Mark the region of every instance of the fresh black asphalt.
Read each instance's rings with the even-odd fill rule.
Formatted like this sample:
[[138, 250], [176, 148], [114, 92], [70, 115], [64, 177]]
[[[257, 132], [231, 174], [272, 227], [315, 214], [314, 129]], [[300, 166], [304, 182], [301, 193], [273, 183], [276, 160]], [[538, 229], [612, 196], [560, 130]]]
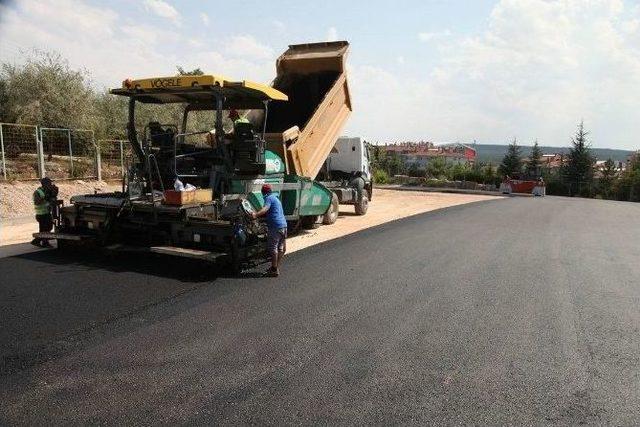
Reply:
[[640, 418], [640, 204], [547, 197], [543, 199], [513, 198], [454, 207], [393, 222], [291, 254], [279, 279], [262, 279], [251, 273], [242, 278], [222, 277], [200, 265], [159, 258], [82, 254], [73, 258], [53, 251], [6, 251], [0, 262], [0, 424], [19, 425], [81, 424], [456, 424], [639, 424]]

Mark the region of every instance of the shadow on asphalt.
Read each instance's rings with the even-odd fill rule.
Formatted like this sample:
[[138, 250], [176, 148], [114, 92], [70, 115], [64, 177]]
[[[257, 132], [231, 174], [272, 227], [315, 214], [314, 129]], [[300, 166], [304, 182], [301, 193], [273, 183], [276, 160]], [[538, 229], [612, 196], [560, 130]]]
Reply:
[[37, 251], [12, 257], [36, 262], [47, 263], [59, 267], [68, 267], [76, 271], [90, 271], [100, 270], [117, 273], [129, 272], [175, 280], [190, 283], [210, 282], [220, 277], [228, 276], [229, 274], [223, 267], [194, 260], [151, 254], [127, 253], [95, 253], [63, 252], [55, 250]]

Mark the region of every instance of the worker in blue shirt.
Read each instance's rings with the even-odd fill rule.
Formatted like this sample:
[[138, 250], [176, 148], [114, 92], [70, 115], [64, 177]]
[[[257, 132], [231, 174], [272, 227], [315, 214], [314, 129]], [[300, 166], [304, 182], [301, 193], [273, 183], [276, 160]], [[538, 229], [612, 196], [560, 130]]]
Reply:
[[272, 187], [268, 184], [264, 184], [261, 190], [264, 200], [264, 207], [258, 211], [251, 214], [254, 219], [265, 216], [268, 230], [268, 249], [271, 255], [271, 267], [267, 270], [266, 275], [276, 278], [279, 274], [279, 268], [286, 250], [287, 224], [284, 214], [282, 204], [278, 197], [272, 193]]

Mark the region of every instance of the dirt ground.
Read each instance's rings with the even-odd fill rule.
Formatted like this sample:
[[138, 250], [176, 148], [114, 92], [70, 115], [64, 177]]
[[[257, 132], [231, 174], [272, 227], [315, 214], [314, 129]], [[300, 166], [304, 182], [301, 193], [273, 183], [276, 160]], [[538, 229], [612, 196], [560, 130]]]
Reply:
[[[32, 198], [33, 192], [39, 187], [39, 182], [36, 180], [7, 183], [0, 183], [0, 219], [2, 220], [33, 215], [33, 205]], [[65, 201], [65, 205], [69, 203], [69, 199], [72, 195], [93, 193], [96, 191], [100, 192], [111, 191], [120, 189], [120, 183], [108, 183], [103, 181], [87, 180], [77, 180], [73, 181], [54, 181], [59, 189], [59, 197]]]
[[[483, 195], [434, 193], [377, 189], [374, 193], [374, 197], [365, 216], [355, 216], [353, 206], [341, 206], [340, 215], [336, 223], [330, 226], [322, 226], [316, 229], [303, 231], [287, 240], [288, 251], [292, 252], [326, 241], [330, 240], [390, 221], [434, 210], [457, 205], [493, 199], [498, 197]], [[4, 222], [0, 227], [0, 245], [19, 243], [29, 241], [32, 233], [37, 231], [37, 225], [34, 221], [22, 221]], [[23, 201], [19, 208], [30, 215], [31, 204], [30, 195], [36, 185], [19, 184], [24, 185], [23, 192], [29, 196]], [[93, 192], [93, 187], [98, 183], [84, 183], [87, 187], [84, 192]], [[13, 216], [25, 216], [24, 212]], [[68, 196], [60, 187], [61, 194]], [[3, 203], [3, 219], [5, 210]], [[75, 194], [80, 193], [76, 189]]]
[[368, 228], [391, 221], [446, 207], [499, 198], [495, 196], [468, 194], [454, 194], [411, 191], [402, 191], [379, 189], [374, 189], [374, 195], [366, 215], [362, 216], [355, 215], [353, 206], [345, 205], [340, 205], [340, 215], [336, 223], [330, 226], [322, 226], [316, 229], [303, 231], [297, 235], [287, 239], [287, 252], [292, 252], [326, 241], [338, 238]]

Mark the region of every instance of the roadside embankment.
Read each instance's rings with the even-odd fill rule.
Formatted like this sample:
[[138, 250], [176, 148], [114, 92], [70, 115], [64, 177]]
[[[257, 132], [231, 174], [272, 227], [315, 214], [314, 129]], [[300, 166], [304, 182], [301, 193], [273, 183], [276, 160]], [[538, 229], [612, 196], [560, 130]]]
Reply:
[[356, 216], [352, 206], [340, 205], [340, 215], [336, 223], [330, 226], [322, 226], [316, 229], [303, 231], [289, 239], [287, 243], [289, 252], [293, 252], [319, 243], [334, 239], [391, 221], [435, 210], [458, 205], [501, 198], [495, 195], [473, 194], [453, 194], [418, 191], [397, 191], [393, 189], [383, 189], [375, 188], [373, 198], [369, 205], [368, 213], [363, 216]]
[[[4, 220], [12, 218], [19, 218], [33, 215], [33, 203], [32, 199], [33, 193], [39, 186], [39, 181], [35, 180], [31, 181], [20, 181], [5, 183], [0, 183], [0, 220]], [[103, 181], [87, 180], [75, 180], [71, 181], [54, 181], [59, 189], [59, 198], [68, 204], [71, 196], [81, 194], [88, 194], [96, 192], [105, 192], [119, 190], [121, 186], [120, 182], [111, 183]]]
[[[397, 191], [397, 189], [376, 189], [367, 214], [363, 216], [355, 215], [353, 206], [340, 206], [340, 216], [335, 224], [310, 230], [303, 230], [288, 239], [288, 251], [293, 252], [323, 242], [334, 239], [391, 221], [447, 207], [500, 198], [499, 196], [482, 194], [462, 194], [416, 191]], [[13, 210], [10, 203], [6, 210], [11, 216], [4, 217], [5, 207], [3, 202], [3, 217], [0, 224], [0, 246], [30, 241], [32, 233], [37, 232], [37, 224], [31, 214], [31, 194], [36, 187], [36, 183], [20, 185], [19, 189], [25, 194], [13, 196], [18, 202]], [[89, 182], [78, 184], [73, 188], [68, 188], [66, 183], [60, 184], [60, 193], [67, 203], [71, 194], [92, 193], [94, 188], [101, 191], [118, 189], [103, 183]], [[13, 195], [17, 192], [17, 188], [12, 188]], [[6, 188], [3, 183], [2, 191]]]

